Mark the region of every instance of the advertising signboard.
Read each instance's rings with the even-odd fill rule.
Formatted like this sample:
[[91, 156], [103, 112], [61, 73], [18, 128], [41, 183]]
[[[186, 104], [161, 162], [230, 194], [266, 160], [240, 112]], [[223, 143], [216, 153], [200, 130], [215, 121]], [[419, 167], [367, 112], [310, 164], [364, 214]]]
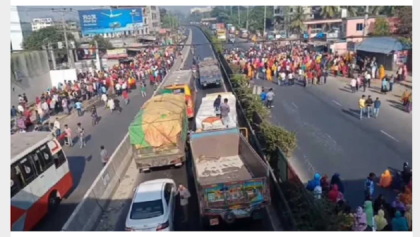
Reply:
[[80, 26], [81, 26], [83, 36], [84, 35], [102, 34], [111, 33], [115, 33], [135, 30], [142, 26], [144, 21], [143, 16], [143, 8], [134, 8], [132, 9], [107, 9], [87, 10], [83, 10], [79, 11]]

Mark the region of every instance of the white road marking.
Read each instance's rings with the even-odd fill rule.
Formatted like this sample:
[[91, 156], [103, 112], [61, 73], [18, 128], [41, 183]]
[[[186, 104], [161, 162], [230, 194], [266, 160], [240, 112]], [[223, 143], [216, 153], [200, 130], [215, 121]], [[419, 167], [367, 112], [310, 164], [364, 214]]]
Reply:
[[297, 109], [298, 109], [298, 107], [295, 103], [291, 102], [292, 105]]
[[332, 100], [334, 103], [341, 107], [342, 107], [342, 105], [336, 101], [334, 100]]
[[382, 133], [392, 139], [396, 141], [396, 142], [400, 142], [398, 140], [389, 134], [382, 130], [381, 129], [381, 133]]

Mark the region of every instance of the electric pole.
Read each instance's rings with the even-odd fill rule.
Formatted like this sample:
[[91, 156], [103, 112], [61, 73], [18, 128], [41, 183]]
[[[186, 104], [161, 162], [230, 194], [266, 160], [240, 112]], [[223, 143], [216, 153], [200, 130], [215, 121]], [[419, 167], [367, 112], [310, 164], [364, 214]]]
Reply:
[[248, 32], [249, 22], [249, 6], [247, 6], [247, 10], [246, 23], [246, 28]]
[[366, 6], [365, 11], [364, 25], [363, 28], [363, 36], [367, 36], [367, 24], [369, 12], [369, 6]]
[[238, 20], [239, 28], [241, 23], [240, 18], [240, 8], [239, 10], [240, 6], [238, 6]]
[[264, 25], [263, 37], [265, 37], [266, 33], [266, 6], [264, 6], [264, 23], [263, 21]]
[[68, 61], [70, 65], [74, 68], [75, 68], [75, 66], [73, 58], [73, 51], [70, 49], [68, 41], [66, 28], [65, 17], [64, 17], [66, 13], [71, 12], [72, 10], [71, 8], [67, 9], [68, 8], [56, 9], [53, 8], [52, 11], [55, 12], [60, 13], [62, 17], [62, 25], [64, 33], [65, 45], [66, 45]]
[[136, 10], [132, 10], [132, 12], [130, 14], [132, 18], [132, 35], [134, 35], [135, 30], [134, 26], [135, 28], [134, 20], [134, 16], [135, 12], [134, 11]]

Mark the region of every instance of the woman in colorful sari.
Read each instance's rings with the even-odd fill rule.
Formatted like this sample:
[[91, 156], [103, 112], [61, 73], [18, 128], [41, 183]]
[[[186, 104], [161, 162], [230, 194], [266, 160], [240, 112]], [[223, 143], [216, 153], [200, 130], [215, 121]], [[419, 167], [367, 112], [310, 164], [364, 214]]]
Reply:
[[368, 226], [367, 222], [367, 218], [366, 214], [363, 210], [362, 207], [359, 206], [357, 209], [356, 213], [354, 215], [354, 225], [353, 230], [356, 231], [364, 231], [366, 230]]
[[374, 218], [376, 226], [376, 231], [381, 231], [385, 229], [385, 228], [388, 224], [387, 220], [386, 220], [384, 211], [381, 208], [379, 211], [378, 209], [378, 213]]
[[364, 204], [364, 211], [366, 214], [367, 222], [370, 227], [373, 228], [374, 224], [373, 221], [374, 213], [372, 203], [372, 201], [368, 200], [366, 200]]
[[271, 82], [272, 80], [272, 72], [270, 67], [268, 67], [266, 71], [266, 74], [267, 80]]
[[383, 80], [385, 77], [385, 70], [383, 65], [380, 65], [379, 74], [381, 80]]
[[406, 107], [406, 111], [409, 113], [411, 113], [412, 107], [412, 93], [411, 93], [408, 95]]

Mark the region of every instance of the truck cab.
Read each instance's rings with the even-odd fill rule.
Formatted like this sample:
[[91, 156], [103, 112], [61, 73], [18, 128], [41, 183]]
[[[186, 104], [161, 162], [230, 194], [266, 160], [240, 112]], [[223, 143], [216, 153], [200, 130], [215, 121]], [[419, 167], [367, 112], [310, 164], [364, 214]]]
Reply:
[[211, 85], [221, 86], [223, 77], [222, 76], [219, 66], [219, 62], [217, 60], [210, 57], [206, 57], [203, 61], [199, 62], [198, 67], [198, 71], [197, 76], [199, 81], [200, 87], [205, 88]]

